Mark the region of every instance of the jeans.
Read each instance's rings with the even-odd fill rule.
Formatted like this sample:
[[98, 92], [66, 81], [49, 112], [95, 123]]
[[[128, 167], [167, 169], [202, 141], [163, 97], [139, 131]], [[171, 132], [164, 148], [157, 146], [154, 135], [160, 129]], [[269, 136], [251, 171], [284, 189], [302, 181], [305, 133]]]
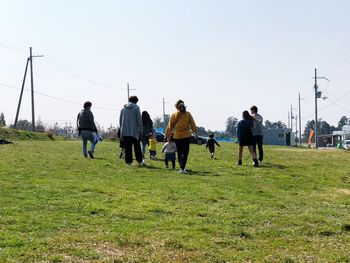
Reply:
[[138, 163], [141, 163], [142, 161], [142, 155], [140, 141], [135, 138], [131, 136], [123, 136], [123, 139], [125, 151], [125, 161], [127, 164], [131, 164], [133, 161], [132, 147], [134, 147], [135, 156]]
[[175, 139], [175, 142], [178, 154], [178, 161], [181, 169], [185, 169], [189, 153], [190, 143], [190, 138], [186, 138], [182, 139]]
[[254, 135], [253, 138], [253, 149], [256, 154], [256, 145], [258, 145], [259, 154], [258, 155], [258, 160], [261, 161], [263, 160], [263, 136], [261, 135]]
[[83, 155], [86, 159], [88, 153], [87, 152], [87, 143], [89, 140], [91, 144], [90, 149], [91, 152], [94, 153], [95, 146], [94, 142], [95, 138], [95, 136], [93, 132], [88, 130], [82, 130], [81, 133], [82, 138], [83, 142]]

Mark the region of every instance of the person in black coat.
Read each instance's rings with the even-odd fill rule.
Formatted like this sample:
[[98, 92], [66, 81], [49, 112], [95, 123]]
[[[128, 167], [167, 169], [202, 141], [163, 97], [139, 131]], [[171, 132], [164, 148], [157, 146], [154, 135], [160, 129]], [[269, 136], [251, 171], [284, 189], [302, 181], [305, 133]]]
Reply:
[[242, 115], [242, 119], [238, 124], [238, 130], [239, 150], [239, 156], [237, 165], [242, 165], [242, 161], [243, 151], [244, 146], [248, 146], [248, 148], [254, 162], [255, 167], [259, 166], [259, 163], [256, 157], [256, 153], [254, 152], [253, 145], [253, 135], [252, 131], [253, 127], [253, 119], [251, 115], [250, 115], [248, 111], [244, 111]]
[[209, 137], [208, 142], [207, 140], [206, 148], [209, 148], [209, 151], [211, 155], [211, 158], [214, 158], [215, 150], [215, 144], [219, 147], [221, 147], [218, 143], [214, 138], [214, 134], [210, 134]]

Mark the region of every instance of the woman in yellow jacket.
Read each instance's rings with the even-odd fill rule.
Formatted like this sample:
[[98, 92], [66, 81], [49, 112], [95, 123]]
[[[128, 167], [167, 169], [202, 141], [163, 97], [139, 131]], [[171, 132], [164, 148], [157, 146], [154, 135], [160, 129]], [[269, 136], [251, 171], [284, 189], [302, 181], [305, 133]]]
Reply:
[[178, 100], [175, 106], [177, 111], [172, 114], [166, 130], [166, 137], [170, 140], [172, 134], [176, 145], [178, 156], [178, 160], [180, 167], [180, 173], [187, 173], [186, 169], [185, 169], [188, 157], [189, 151], [190, 137], [192, 136], [191, 131], [195, 133], [196, 140], [198, 137], [197, 133], [198, 131], [195, 122], [190, 112], [186, 111], [186, 107], [182, 100]]

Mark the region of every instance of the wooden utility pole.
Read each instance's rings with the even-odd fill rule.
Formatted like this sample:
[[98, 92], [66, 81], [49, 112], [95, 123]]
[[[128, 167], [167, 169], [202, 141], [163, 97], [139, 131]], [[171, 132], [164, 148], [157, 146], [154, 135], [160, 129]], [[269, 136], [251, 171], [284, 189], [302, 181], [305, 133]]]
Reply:
[[137, 90], [135, 89], [130, 89], [129, 84], [129, 83], [127, 83], [127, 93], [128, 99], [127, 97], [127, 102], [129, 102], [130, 92], [130, 90]]
[[28, 56], [27, 60], [24, 74], [24, 75], [22, 83], [22, 86], [19, 99], [16, 115], [14, 125], [15, 130], [17, 127], [18, 118], [21, 104], [23, 93], [24, 88], [25, 84], [26, 77], [29, 61], [30, 60]]
[[15, 121], [14, 125], [15, 129], [17, 126], [18, 118], [20, 110], [23, 93], [24, 88], [25, 84], [26, 76], [29, 62], [30, 62], [31, 80], [31, 93], [32, 113], [32, 130], [35, 131], [35, 116], [34, 97], [34, 90], [33, 71], [33, 62], [32, 64], [33, 57], [43, 57], [43, 55], [39, 55], [33, 56], [32, 53], [32, 47], [30, 47], [30, 54], [27, 60], [24, 76], [22, 84], [22, 86], [19, 101], [17, 109]]

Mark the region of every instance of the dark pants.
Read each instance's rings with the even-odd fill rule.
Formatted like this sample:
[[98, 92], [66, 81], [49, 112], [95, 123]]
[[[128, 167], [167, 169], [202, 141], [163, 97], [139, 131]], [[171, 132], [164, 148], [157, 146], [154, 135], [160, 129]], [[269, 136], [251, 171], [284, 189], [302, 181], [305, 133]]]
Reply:
[[253, 138], [253, 149], [255, 153], [257, 153], [256, 150], [256, 145], [258, 146], [258, 150], [259, 152], [258, 156], [259, 156], [258, 160], [261, 161], [263, 160], [263, 136], [261, 135], [254, 135]]
[[131, 136], [123, 136], [123, 140], [125, 151], [125, 161], [127, 164], [131, 164], [133, 161], [132, 146], [134, 146], [134, 150], [137, 162], [140, 163], [142, 162], [142, 154], [141, 150], [140, 141], [135, 138]]
[[175, 139], [176, 146], [178, 154], [178, 161], [181, 169], [185, 169], [188, 157], [189, 151], [190, 138], [186, 138], [182, 139]]
[[165, 164], [167, 168], [168, 166], [169, 161], [173, 162], [172, 163], [172, 168], [175, 169], [175, 152], [171, 153], [165, 153]]

